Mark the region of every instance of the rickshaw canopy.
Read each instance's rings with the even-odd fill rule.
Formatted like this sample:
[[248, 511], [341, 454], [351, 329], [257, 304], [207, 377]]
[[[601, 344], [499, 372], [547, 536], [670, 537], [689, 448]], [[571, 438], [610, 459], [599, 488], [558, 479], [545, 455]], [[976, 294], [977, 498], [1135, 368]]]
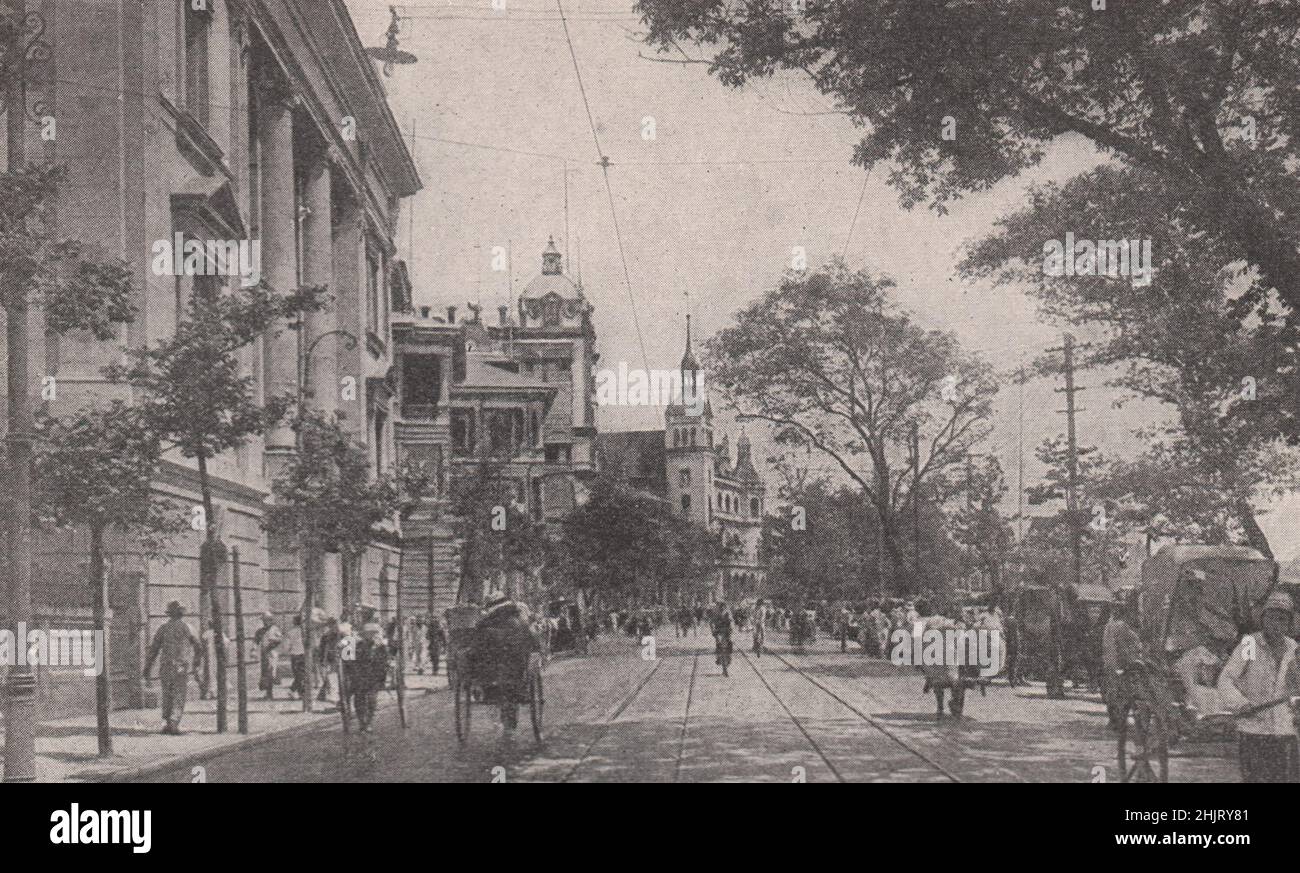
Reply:
[[[1167, 545], [1143, 562], [1141, 583], [1137, 590], [1141, 637], [1149, 651], [1177, 654], [1202, 645], [1217, 653], [1230, 652], [1243, 633], [1258, 626], [1263, 603], [1277, 583], [1277, 564], [1253, 548], [1237, 546]], [[1187, 569], [1200, 570], [1205, 576], [1204, 582], [1182, 578]]]

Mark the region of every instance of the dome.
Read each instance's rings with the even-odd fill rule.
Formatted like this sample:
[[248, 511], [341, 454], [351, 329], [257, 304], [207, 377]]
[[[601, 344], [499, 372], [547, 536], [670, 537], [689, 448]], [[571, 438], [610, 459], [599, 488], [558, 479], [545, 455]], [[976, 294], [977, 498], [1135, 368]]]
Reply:
[[542, 253], [542, 272], [528, 283], [523, 292], [521, 299], [540, 299], [554, 293], [564, 300], [580, 300], [583, 296], [580, 290], [563, 272], [563, 257], [555, 245], [552, 237]]

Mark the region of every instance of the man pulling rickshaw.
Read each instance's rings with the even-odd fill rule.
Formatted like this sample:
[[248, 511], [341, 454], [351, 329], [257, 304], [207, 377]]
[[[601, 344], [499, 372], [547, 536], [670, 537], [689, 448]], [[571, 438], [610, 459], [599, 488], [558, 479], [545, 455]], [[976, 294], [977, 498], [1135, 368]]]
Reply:
[[[503, 731], [508, 735], [517, 728], [519, 704], [525, 702], [529, 704], [535, 738], [540, 742], [543, 704], [541, 668], [541, 644], [533, 631], [525, 608], [503, 593], [491, 596], [480, 614], [475, 607], [460, 607], [448, 611], [462, 630], [453, 630], [453, 645], [449, 657], [449, 675], [454, 695], [455, 719], [458, 738], [464, 743], [468, 738], [473, 702], [493, 703], [499, 706]], [[472, 627], [467, 621], [473, 616]]]

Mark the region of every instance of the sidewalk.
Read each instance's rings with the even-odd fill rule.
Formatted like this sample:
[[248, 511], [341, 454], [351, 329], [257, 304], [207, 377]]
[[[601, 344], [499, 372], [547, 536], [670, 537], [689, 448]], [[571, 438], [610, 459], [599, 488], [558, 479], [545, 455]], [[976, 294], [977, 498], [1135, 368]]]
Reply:
[[[313, 702], [313, 712], [304, 714], [300, 698], [290, 699], [287, 680], [276, 689], [276, 700], [265, 701], [254, 686], [249, 701], [249, 734], [238, 733], [237, 703], [233, 687], [228, 700], [226, 734], [216, 733], [216, 700], [198, 700], [196, 684], [191, 682], [182, 729], [186, 732], [178, 737], [160, 734], [161, 718], [159, 709], [114, 711], [111, 716], [114, 756], [108, 759], [98, 758], [95, 714], [44, 722], [38, 725], [36, 742], [38, 782], [84, 781], [120, 781], [204, 759], [216, 753], [250, 746], [288, 735], [326, 729], [340, 723], [336, 693], [328, 702]], [[446, 687], [445, 672], [437, 675], [407, 674], [406, 683], [408, 702], [431, 691], [441, 693]], [[397, 705], [395, 691], [380, 693], [379, 706], [384, 709]]]

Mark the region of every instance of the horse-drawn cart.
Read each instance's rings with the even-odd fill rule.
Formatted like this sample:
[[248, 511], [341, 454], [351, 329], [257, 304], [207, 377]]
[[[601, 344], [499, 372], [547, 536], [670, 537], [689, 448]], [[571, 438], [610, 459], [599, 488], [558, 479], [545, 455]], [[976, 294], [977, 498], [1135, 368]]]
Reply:
[[541, 653], [536, 640], [525, 630], [503, 634], [496, 628], [482, 626], [483, 613], [477, 606], [458, 606], [447, 610], [448, 636], [448, 682], [453, 695], [456, 738], [463, 744], [469, 740], [473, 704], [489, 704], [501, 707], [502, 722], [513, 729], [519, 705], [528, 702], [533, 733], [537, 742], [541, 743], [544, 705]]

